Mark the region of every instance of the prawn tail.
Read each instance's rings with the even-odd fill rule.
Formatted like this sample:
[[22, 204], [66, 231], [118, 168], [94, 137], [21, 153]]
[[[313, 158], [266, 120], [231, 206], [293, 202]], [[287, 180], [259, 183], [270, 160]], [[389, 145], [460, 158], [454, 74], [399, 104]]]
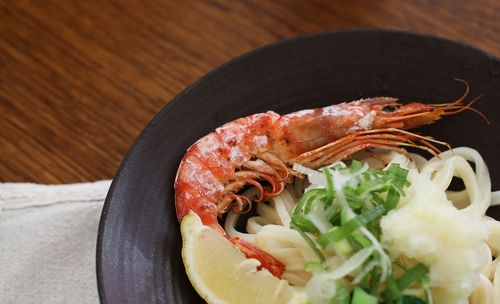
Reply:
[[200, 196], [196, 191], [189, 189], [182, 189], [182, 191], [176, 191], [176, 211], [179, 222], [181, 222], [184, 216], [185, 216], [191, 212], [193, 212], [197, 214], [204, 225], [211, 227], [224, 236], [227, 237], [225, 230], [221, 227], [218, 221], [217, 212], [217, 207], [215, 203], [206, 198]]
[[267, 269], [270, 273], [278, 278], [281, 278], [281, 276], [285, 270], [285, 265], [277, 259], [271, 255], [250, 243], [237, 237], [235, 237], [230, 239], [231, 243], [237, 246], [240, 250], [248, 259], [253, 258], [259, 260], [261, 264], [256, 270], [260, 270], [263, 268]]
[[439, 141], [427, 136], [423, 136], [399, 129], [391, 128], [379, 129], [356, 132], [314, 150], [303, 153], [294, 159], [294, 161], [313, 168], [317, 168], [326, 165], [342, 160], [357, 152], [371, 148], [376, 148], [395, 151], [403, 154], [410, 158], [409, 153], [402, 147], [406, 146], [424, 150], [436, 156], [441, 152], [434, 144], [443, 145], [451, 149], [447, 143]]

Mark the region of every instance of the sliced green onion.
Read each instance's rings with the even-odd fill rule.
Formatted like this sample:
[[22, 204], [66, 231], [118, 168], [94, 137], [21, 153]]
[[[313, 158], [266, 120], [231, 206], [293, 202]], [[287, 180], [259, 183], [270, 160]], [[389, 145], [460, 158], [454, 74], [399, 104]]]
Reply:
[[369, 291], [371, 294], [375, 294], [380, 284], [381, 277], [381, 273], [380, 269], [376, 268], [374, 269], [373, 269], [370, 275], [370, 286]]
[[322, 190], [322, 193], [319, 193], [315, 195], [310, 196], [305, 203], [304, 210], [303, 214], [307, 214], [311, 212], [312, 207], [314, 203], [319, 203], [324, 204], [324, 202], [326, 195], [326, 191], [322, 189], [318, 189], [318, 190]]
[[393, 174], [394, 175], [394, 179], [393, 184], [397, 187], [401, 189], [403, 188], [403, 186], [407, 185], [408, 181], [407, 180], [408, 170], [407, 170], [400, 168], [399, 164], [393, 163], [392, 163], [388, 169], [388, 172]]
[[371, 196], [372, 200], [377, 204], [375, 205], [382, 205], [386, 202], [376, 193], [372, 193]]
[[342, 226], [343, 225], [350, 220], [350, 219], [348, 215], [348, 208], [342, 207], [340, 211], [340, 225], [338, 226]]
[[351, 187], [347, 186], [342, 190], [344, 190], [344, 194], [349, 203], [350, 207], [354, 209], [359, 209], [362, 207], [367, 207], [366, 205], [371, 203], [366, 198], [357, 194], [355, 189]]
[[325, 194], [325, 190], [323, 189], [313, 189], [306, 192], [297, 203], [293, 211], [292, 212], [292, 216], [301, 213], [304, 206], [311, 198], [317, 198], [320, 196]]
[[292, 221], [290, 224], [290, 227], [298, 231], [299, 233], [313, 250], [316, 254], [322, 263], [326, 261], [325, 257], [324, 256], [321, 252], [316, 246], [313, 240], [299, 227], [294, 223]]
[[359, 195], [363, 195], [364, 193], [375, 192], [382, 192], [386, 190], [388, 186], [388, 185], [391, 181], [391, 177], [387, 176], [384, 176], [386, 177], [374, 179], [366, 182], [356, 189], [356, 193]]
[[310, 261], [305, 264], [304, 269], [306, 271], [318, 273], [323, 273], [326, 271], [322, 264], [323, 263], [321, 263], [314, 261]]
[[359, 215], [348, 221], [337, 229], [328, 232], [324, 234], [319, 235], [316, 240], [324, 250], [330, 243], [334, 243], [342, 240], [350, 235], [360, 227], [365, 225], [383, 214], [387, 209], [382, 205], [380, 205], [363, 213]]
[[351, 173], [355, 173], [358, 172], [362, 169], [362, 164], [361, 162], [357, 160], [353, 160], [351, 164], [350, 169]]
[[428, 302], [429, 303], [433, 303], [432, 296], [430, 289], [430, 279], [428, 275], [426, 275], [421, 278], [422, 287], [424, 288], [426, 295], [426, 299]]
[[362, 247], [353, 247], [357, 245], [355, 243], [354, 246], [347, 240], [349, 239], [344, 239], [344, 240], [334, 243], [333, 246], [335, 246], [336, 250], [342, 254], [346, 254], [351, 252], [354, 248], [355, 251], [360, 251], [358, 250], [364, 248]]
[[430, 280], [429, 276], [426, 275], [421, 278], [421, 281], [423, 288], [428, 289], [426, 288], [430, 288]]
[[347, 288], [339, 279], [337, 282], [336, 280], [336, 292], [335, 296], [331, 299], [330, 303], [339, 304], [349, 304], [351, 299], [349, 290]]
[[339, 205], [334, 205], [334, 207], [327, 216], [328, 219], [331, 224], [335, 226], [340, 226], [341, 224], [341, 211], [342, 207]]
[[397, 205], [400, 199], [400, 194], [392, 188], [387, 192], [387, 197], [385, 202], [384, 204], [387, 210], [388, 211], [394, 209]]
[[313, 233], [317, 233], [321, 232], [319, 230], [313, 222], [302, 215], [302, 214], [292, 215], [292, 223], [293, 223], [298, 227], [300, 227], [302, 231]]
[[359, 233], [356, 232], [352, 234], [353, 238], [364, 248], [370, 247], [372, 244], [365, 236]]
[[352, 235], [350, 235], [344, 240], [347, 240], [351, 247], [352, 248], [356, 251], [357, 251], [363, 248], [363, 246], [356, 241]]
[[423, 300], [415, 296], [411, 295], [404, 295], [395, 303], [398, 304], [426, 304], [426, 301]]
[[334, 189], [333, 184], [332, 177], [330, 173], [328, 168], [324, 167], [326, 168], [323, 168], [323, 171], [325, 175], [327, 184], [327, 190], [326, 205], [329, 206], [333, 203], [334, 193]]
[[387, 288], [383, 291], [381, 295], [385, 302], [388, 303], [392, 303], [393, 298], [394, 299], [398, 299], [400, 296], [400, 291], [392, 273], [387, 278]]
[[410, 286], [414, 283], [419, 280], [426, 275], [429, 271], [429, 269], [425, 266], [423, 264], [419, 263], [411, 268], [397, 279], [396, 282], [398, 287], [401, 291]]
[[354, 289], [351, 304], [377, 304], [378, 302], [377, 298], [373, 295], [369, 294], [364, 290], [360, 287], [359, 286]]
[[392, 275], [387, 279], [388, 286], [386, 290], [382, 294], [382, 296], [386, 302], [389, 302], [388, 299], [394, 300], [399, 298], [402, 291], [425, 276], [429, 271], [427, 267], [420, 263], [419, 263], [407, 271], [396, 280], [395, 281]]

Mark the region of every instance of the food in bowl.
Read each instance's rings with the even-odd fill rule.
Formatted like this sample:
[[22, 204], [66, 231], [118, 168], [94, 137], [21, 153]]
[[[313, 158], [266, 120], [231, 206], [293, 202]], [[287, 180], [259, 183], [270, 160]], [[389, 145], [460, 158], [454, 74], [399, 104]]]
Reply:
[[[405, 130], [432, 123], [442, 117], [468, 109], [476, 99], [462, 106], [467, 93], [455, 102], [435, 105], [416, 103], [401, 105], [396, 99], [384, 97], [364, 99], [313, 110], [305, 110], [281, 116], [271, 111], [242, 118], [226, 124], [201, 139], [189, 148], [180, 165], [175, 184], [177, 214], [179, 221], [190, 218], [183, 231], [184, 243], [183, 254], [188, 274], [196, 288], [209, 302], [228, 301], [240, 293], [237, 289], [224, 295], [213, 290], [224, 291], [241, 281], [256, 296], [244, 299], [259, 302], [282, 299], [315, 303], [373, 303], [380, 301], [388, 303], [466, 303], [467, 299], [486, 298], [494, 290], [490, 280], [492, 269], [491, 241], [490, 230], [495, 228], [497, 222], [483, 216], [491, 201], [491, 184], [483, 163], [477, 152], [463, 148], [441, 153], [436, 146], [444, 143]], [[215, 258], [198, 247], [208, 241], [231, 244], [231, 254], [220, 253], [220, 262], [232, 261], [226, 278], [215, 286], [207, 287], [206, 282], [214, 283], [214, 276], [201, 272], [197, 262]], [[310, 183], [303, 197], [280, 205], [272, 202], [291, 195], [289, 183], [307, 176]], [[251, 210], [252, 202], [258, 202], [257, 211], [259, 215], [248, 220], [246, 234], [234, 230], [237, 215]], [[445, 194], [448, 185], [454, 175], [462, 177], [466, 185], [464, 192]], [[434, 153], [434, 158], [427, 162], [404, 150], [405, 145]], [[258, 285], [265, 279], [251, 276], [263, 274], [276, 293], [259, 293]], [[351, 163], [338, 162], [362, 151], [369, 154]], [[224, 230], [217, 219], [230, 210]], [[476, 161], [476, 172], [465, 168], [466, 161]], [[255, 194], [237, 192], [247, 186], [254, 186]], [[458, 237], [449, 231], [471, 231]], [[444, 169], [438, 169], [438, 160], [453, 160], [442, 164]], [[470, 186], [473, 179], [482, 181], [480, 186]], [[213, 229], [219, 238], [210, 233], [205, 236], [206, 229]], [[373, 170], [377, 161], [386, 168]], [[392, 151], [392, 156], [383, 155], [379, 150]], [[296, 181], [293, 191], [302, 190]], [[437, 200], [431, 207], [422, 203]], [[455, 259], [447, 258], [445, 254], [455, 254]], [[460, 268], [451, 262], [459, 260]], [[313, 168], [322, 168], [322, 174]], [[440, 182], [433, 186], [437, 178]]]

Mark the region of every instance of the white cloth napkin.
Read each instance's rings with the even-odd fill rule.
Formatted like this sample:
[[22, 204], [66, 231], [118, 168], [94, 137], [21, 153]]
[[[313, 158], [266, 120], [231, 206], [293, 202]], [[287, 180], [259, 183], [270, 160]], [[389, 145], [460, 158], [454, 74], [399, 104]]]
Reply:
[[43, 185], [27, 183], [0, 183], [0, 303], [99, 303], [97, 288], [95, 259], [98, 224], [104, 200], [110, 185], [110, 179], [93, 183], [85, 183], [65, 185]]

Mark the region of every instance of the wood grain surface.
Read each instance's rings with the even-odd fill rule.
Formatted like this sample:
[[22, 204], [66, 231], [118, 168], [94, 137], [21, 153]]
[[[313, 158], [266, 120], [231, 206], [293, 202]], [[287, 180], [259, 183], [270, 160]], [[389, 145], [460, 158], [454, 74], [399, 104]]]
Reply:
[[78, 1], [74, 0], [0, 0], [0, 182], [72, 183], [112, 178], [125, 154], [140, 132], [160, 109], [192, 82], [221, 64], [243, 53], [272, 42], [299, 35], [328, 30], [355, 28], [388, 28], [431, 34], [463, 42], [500, 57], [500, 1], [424, 0], [407, 1], [391, 0], [330, 1], [314, 0], [307, 1], [213, 0], [209, 1], [141, 0]]

